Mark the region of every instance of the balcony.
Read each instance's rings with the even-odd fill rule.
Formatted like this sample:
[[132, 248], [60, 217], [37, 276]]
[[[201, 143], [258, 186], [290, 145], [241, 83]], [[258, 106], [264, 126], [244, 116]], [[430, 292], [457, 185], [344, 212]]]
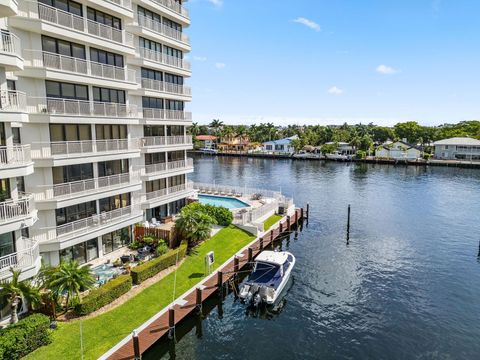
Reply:
[[15, 34], [6, 32], [1, 32], [0, 53], [0, 66], [4, 67], [8, 71], [16, 71], [23, 70], [23, 60], [22, 56], [21, 43], [19, 38]]
[[18, 11], [18, 1], [16, 0], [0, 0], [0, 16], [1, 18], [6, 17], [8, 17], [16, 15]]
[[168, 147], [170, 151], [172, 147], [187, 148], [191, 148], [193, 145], [192, 140], [192, 136], [188, 135], [185, 136], [182, 135], [178, 136], [165, 136], [145, 137], [140, 140], [140, 146], [145, 152], [149, 152], [150, 149], [153, 152], [157, 152], [159, 148], [163, 148]]
[[190, 41], [188, 36], [184, 33], [173, 28], [159, 21], [150, 18], [143, 15], [137, 14], [136, 19], [139, 26], [152, 31], [158, 34], [160, 34], [170, 39], [180, 42], [185, 45], [189, 45]]
[[141, 78], [141, 90], [145, 91], [146, 90], [150, 90], [155, 92], [159, 92], [173, 95], [177, 95], [184, 96], [190, 98], [191, 96], [191, 88], [186, 86], [162, 81], [145, 78]]
[[144, 59], [152, 61], [156, 63], [183, 70], [190, 73], [191, 69], [191, 63], [181, 58], [175, 57], [170, 55], [155, 51], [142, 47], [138, 47], [136, 50], [139, 55], [141, 59]]
[[190, 159], [170, 162], [161, 163], [149, 165], [145, 165], [142, 172], [142, 177], [147, 181], [153, 180], [167, 176], [171, 176], [179, 174], [184, 174], [193, 171], [193, 159], [189, 158]]
[[66, 99], [56, 98], [38, 98], [32, 97], [28, 99], [28, 112], [32, 114], [37, 114], [57, 116], [72, 116], [110, 118], [120, 119], [125, 118], [138, 118], [138, 109], [136, 105], [130, 105], [118, 103], [112, 103], [96, 102], [85, 100]]
[[27, 113], [27, 98], [26, 93], [20, 91], [12, 90], [0, 90], [0, 112], [22, 112]]
[[[45, 32], [54, 36], [59, 34], [69, 37], [78, 41], [84, 41], [94, 45], [97, 44], [120, 51], [130, 51], [124, 48], [115, 47], [118, 45], [133, 48], [133, 35], [125, 31], [114, 28], [88, 19], [39, 2], [26, 1], [20, 3], [19, 16], [12, 19], [13, 21], [12, 25], [28, 31]], [[31, 20], [37, 21], [34, 24]]]
[[39, 245], [37, 241], [22, 237], [16, 241], [17, 252], [0, 257], [0, 280], [8, 279], [11, 275], [10, 268], [17, 270], [21, 270], [20, 281], [36, 275], [37, 271], [40, 267], [41, 259], [39, 252]]
[[152, 2], [166, 9], [171, 11], [175, 14], [180, 16], [184, 21], [188, 21], [189, 15], [189, 13], [187, 9], [183, 7], [180, 3], [174, 0], [152, 0]]
[[[92, 77], [98, 79], [104, 79], [104, 82], [95, 82], [99, 86], [119, 86], [118, 82], [127, 82], [135, 85], [128, 87], [134, 89], [138, 86], [134, 70], [96, 62], [88, 60], [47, 52], [36, 50], [24, 50], [26, 58], [26, 66], [36, 69], [41, 69], [42, 72], [41, 77], [53, 78], [65, 81], [69, 80], [76, 82], [82, 82], [90, 85], [92, 81], [87, 77]], [[74, 74], [72, 78], [66, 78], [65, 72]], [[55, 74], [59, 72], [63, 72], [60, 74]]]
[[158, 120], [164, 120], [172, 122], [183, 122], [190, 123], [192, 120], [192, 113], [179, 110], [171, 110], [151, 108], [143, 108], [143, 118], [146, 120], [154, 120], [153, 123]]
[[156, 207], [161, 205], [187, 197], [193, 194], [193, 183], [187, 181], [187, 183], [174, 186], [168, 188], [162, 189], [144, 194], [142, 203], [142, 207], [145, 209]]
[[111, 140], [95, 140], [65, 141], [38, 143], [32, 144], [32, 157], [35, 161], [35, 165], [39, 167], [60, 166], [92, 162], [113, 160], [140, 157], [139, 145], [137, 139], [113, 139]]
[[4, 146], [0, 147], [0, 174], [1, 178], [10, 178], [15, 177], [26, 176], [32, 174], [34, 170], [32, 161], [31, 156], [31, 150], [30, 145], [15, 145], [11, 146]]
[[34, 199], [32, 194], [19, 193], [18, 199], [9, 199], [0, 203], [0, 225], [2, 228], [2, 232], [6, 232], [15, 231], [25, 227], [28, 227], [33, 225], [37, 219], [37, 211], [35, 208]]

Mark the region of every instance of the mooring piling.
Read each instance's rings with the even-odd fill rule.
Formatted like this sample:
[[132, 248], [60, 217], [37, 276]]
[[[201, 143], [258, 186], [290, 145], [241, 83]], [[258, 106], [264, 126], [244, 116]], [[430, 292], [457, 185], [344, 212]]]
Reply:
[[351, 208], [351, 206], [349, 203], [348, 207], [347, 224], [347, 244], [349, 244], [350, 227]]
[[222, 271], [218, 271], [217, 274], [217, 286], [220, 290], [223, 286], [223, 273]]
[[202, 289], [200, 288], [196, 288], [196, 305], [197, 311], [200, 315], [201, 314], [202, 308]]
[[263, 243], [263, 238], [262, 236], [259, 240], [259, 243], [260, 251], [263, 251], [264, 246]]
[[287, 231], [290, 231], [291, 227], [291, 219], [290, 215], [288, 216], [287, 217]]
[[308, 204], [307, 202], [306, 209], [306, 217], [307, 221], [309, 220], [310, 208], [309, 202]]
[[238, 276], [239, 268], [239, 259], [236, 255], [234, 258], [233, 270], [234, 272], [234, 277], [237, 277]]
[[274, 232], [272, 229], [270, 232], [270, 242], [272, 250], [274, 249]]
[[248, 249], [248, 261], [246, 261], [250, 264], [253, 260], [253, 250], [250, 246]]
[[479, 248], [477, 257], [480, 258], [480, 240], [479, 243]]
[[173, 307], [169, 309], [169, 328], [168, 337], [171, 339], [173, 339], [175, 335], [175, 311]]
[[141, 360], [141, 355], [139, 343], [139, 338], [137, 330], [135, 328], [132, 333], [133, 346], [134, 352], [134, 359], [137, 360]]

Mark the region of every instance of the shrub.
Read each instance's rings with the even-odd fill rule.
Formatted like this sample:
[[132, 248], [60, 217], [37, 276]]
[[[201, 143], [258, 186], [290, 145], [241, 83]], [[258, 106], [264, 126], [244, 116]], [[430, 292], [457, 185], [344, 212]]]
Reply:
[[121, 275], [102, 286], [97, 289], [91, 291], [88, 295], [83, 298], [81, 302], [75, 306], [75, 312], [79, 315], [87, 315], [112, 302], [130, 290], [132, 286], [132, 278], [128, 275]]
[[231, 211], [228, 209], [224, 207], [215, 206], [211, 205], [204, 205], [203, 207], [205, 212], [216, 220], [217, 224], [223, 226], [228, 226], [232, 223], [233, 219], [233, 215]]
[[161, 271], [167, 268], [176, 264], [177, 258], [177, 253], [179, 260], [185, 257], [188, 245], [186, 241], [182, 241], [181, 245], [176, 249], [169, 252], [161, 256], [136, 267], [131, 270], [131, 275], [134, 284], [138, 285], [147, 279], [155, 275]]
[[167, 253], [169, 249], [165, 241], [163, 240], [159, 240], [159, 242], [155, 251], [157, 256], [161, 256]]
[[357, 160], [358, 159], [365, 159], [367, 155], [367, 152], [363, 150], [358, 150], [356, 153]]
[[17, 324], [7, 327], [6, 329], [0, 330], [0, 360], [12, 360], [21, 358], [42, 346], [47, 345], [51, 342], [50, 329], [49, 331], [50, 321], [48, 316], [41, 314], [34, 314], [21, 320]]

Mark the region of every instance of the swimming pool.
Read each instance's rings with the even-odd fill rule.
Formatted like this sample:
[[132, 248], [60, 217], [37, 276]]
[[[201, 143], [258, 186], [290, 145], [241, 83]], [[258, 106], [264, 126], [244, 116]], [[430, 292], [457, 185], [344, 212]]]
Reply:
[[107, 282], [114, 277], [122, 273], [122, 271], [111, 264], [104, 264], [92, 268], [90, 269], [93, 274], [96, 281], [98, 283], [101, 285], [105, 284]]
[[242, 201], [235, 198], [225, 197], [221, 196], [199, 195], [198, 194], [199, 201], [200, 203], [205, 204], [224, 207], [228, 209], [236, 209], [241, 208], [250, 207], [250, 205]]

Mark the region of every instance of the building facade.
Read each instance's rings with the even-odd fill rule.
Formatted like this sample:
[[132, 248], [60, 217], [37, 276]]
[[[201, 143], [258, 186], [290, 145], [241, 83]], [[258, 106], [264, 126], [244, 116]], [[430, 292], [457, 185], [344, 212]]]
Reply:
[[159, 219], [178, 212], [193, 191], [186, 178], [193, 170], [192, 160], [187, 157], [187, 150], [192, 148], [192, 140], [186, 129], [191, 123], [191, 114], [184, 109], [192, 96], [185, 80], [191, 75], [190, 64], [185, 58], [191, 47], [184, 30], [191, 24], [182, 0], [46, 0], [32, 1], [20, 0], [0, 3], [1, 42], [0, 47], [0, 171], [1, 175], [0, 222], [0, 278], [8, 278], [10, 266], [23, 270], [22, 278], [32, 277], [40, 267], [40, 259], [55, 266], [63, 259], [74, 259], [84, 264], [120, 249], [132, 240], [133, 225], [152, 218]]
[[295, 151], [294, 147], [292, 145], [292, 141], [298, 139], [298, 135], [294, 135], [294, 136], [282, 139], [265, 142], [262, 145], [263, 151], [274, 154], [281, 153], [293, 154]]
[[376, 148], [375, 153], [375, 157], [378, 159], [408, 160], [416, 160], [422, 157], [423, 153], [421, 149], [414, 145], [410, 144], [405, 141], [398, 141], [394, 142], [388, 142]]
[[459, 160], [476, 161], [480, 161], [480, 140], [475, 139], [466, 137], [454, 137], [456, 138], [445, 139], [438, 141], [434, 143], [435, 153], [435, 159], [452, 160]]

